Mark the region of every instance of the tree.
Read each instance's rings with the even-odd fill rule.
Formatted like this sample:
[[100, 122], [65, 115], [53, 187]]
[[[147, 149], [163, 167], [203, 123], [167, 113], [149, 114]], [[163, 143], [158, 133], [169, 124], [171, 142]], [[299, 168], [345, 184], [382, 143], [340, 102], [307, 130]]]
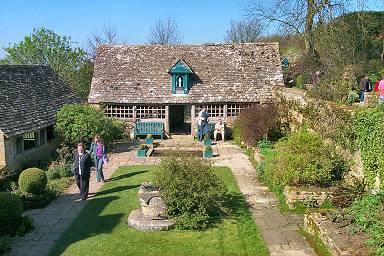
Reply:
[[169, 45], [180, 44], [182, 39], [182, 36], [179, 28], [175, 20], [168, 18], [165, 22], [160, 19], [155, 22], [154, 26], [151, 30], [148, 40], [149, 44]]
[[238, 43], [255, 42], [258, 38], [260, 35], [262, 31], [262, 27], [261, 23], [257, 20], [252, 19], [254, 20], [234, 21], [232, 20], [230, 23], [230, 28], [226, 32], [225, 41], [228, 43]]
[[[2, 62], [8, 64], [29, 64], [48, 65], [55, 71], [57, 75], [71, 86], [81, 97], [86, 98], [88, 95], [90, 84], [91, 76], [84, 65], [89, 65], [86, 52], [82, 49], [75, 46], [75, 44], [70, 37], [57, 35], [53, 30], [49, 30], [44, 28], [34, 29], [32, 34], [25, 36], [24, 40], [12, 46], [5, 48], [6, 56]], [[86, 75], [82, 74], [81, 71], [87, 71]], [[79, 76], [81, 76], [86, 79], [79, 79]]]
[[87, 51], [89, 55], [92, 59], [95, 59], [96, 55], [97, 48], [101, 45], [112, 45], [117, 44], [118, 40], [117, 41], [118, 36], [117, 34], [116, 27], [112, 26], [108, 23], [109, 24], [104, 24], [101, 33], [95, 32], [93, 32], [89, 37], [88, 35], [87, 44]]
[[265, 21], [269, 25], [273, 24], [278, 26], [281, 31], [285, 33], [293, 33], [302, 34], [304, 38], [307, 55], [311, 57], [317, 57], [315, 46], [314, 30], [316, 24], [321, 24], [331, 20], [345, 11], [345, 0], [275, 0], [268, 1], [260, 0], [249, 0], [247, 3], [246, 10], [249, 17]]

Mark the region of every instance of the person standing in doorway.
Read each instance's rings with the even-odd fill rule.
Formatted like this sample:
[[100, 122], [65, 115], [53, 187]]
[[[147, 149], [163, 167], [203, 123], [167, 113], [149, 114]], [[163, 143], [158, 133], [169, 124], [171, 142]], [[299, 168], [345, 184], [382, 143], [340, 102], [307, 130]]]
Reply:
[[202, 141], [205, 133], [208, 128], [208, 119], [209, 115], [207, 111], [207, 107], [205, 106], [203, 106], [202, 110], [199, 112], [198, 117], [198, 140], [201, 141]]
[[104, 163], [107, 162], [107, 150], [100, 135], [98, 133], [94, 138], [94, 142], [91, 144], [89, 152], [90, 152], [94, 160], [95, 165], [96, 169], [96, 176], [97, 182], [105, 182], [104, 176], [102, 168]]
[[74, 155], [74, 161], [73, 165], [72, 170], [76, 178], [76, 182], [80, 192], [81, 200], [86, 200], [88, 196], [89, 189], [89, 185], [90, 171], [92, 164], [91, 156], [85, 151], [85, 147], [83, 143], [80, 143], [77, 145], [77, 149]]
[[368, 79], [368, 75], [365, 75], [360, 81], [359, 85], [360, 89], [359, 95], [360, 103], [363, 103], [364, 101], [364, 94], [366, 90], [367, 92]]

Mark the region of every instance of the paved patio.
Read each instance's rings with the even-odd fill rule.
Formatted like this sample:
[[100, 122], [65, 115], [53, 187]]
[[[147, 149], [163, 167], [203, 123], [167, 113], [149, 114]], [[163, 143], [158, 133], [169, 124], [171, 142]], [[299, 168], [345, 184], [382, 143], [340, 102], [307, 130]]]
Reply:
[[[240, 148], [228, 142], [219, 142], [212, 147], [216, 156], [212, 160], [213, 164], [219, 166], [227, 166], [231, 168], [241, 191], [248, 201], [254, 218], [266, 242], [272, 256], [293, 256], [316, 255], [305, 240], [298, 232], [303, 223], [303, 217], [292, 213], [281, 213], [276, 206], [277, 202], [275, 195], [259, 182], [255, 171], [247, 157]], [[52, 247], [83, 208], [87, 202], [77, 200], [78, 189], [74, 184], [62, 195], [45, 208], [30, 210], [26, 212], [34, 221], [35, 230], [27, 235], [13, 239], [12, 244], [12, 251], [7, 255], [22, 256], [46, 256]], [[144, 164], [149, 165], [158, 164], [160, 160], [156, 157], [142, 158], [137, 158], [135, 150], [137, 143], [115, 145], [114, 152], [110, 154], [110, 161], [104, 168], [105, 177], [108, 179], [118, 167], [123, 166]], [[163, 141], [156, 150], [202, 150], [204, 146], [187, 136], [174, 136], [173, 139]], [[104, 183], [97, 183], [93, 172], [90, 182], [90, 199], [101, 187]]]

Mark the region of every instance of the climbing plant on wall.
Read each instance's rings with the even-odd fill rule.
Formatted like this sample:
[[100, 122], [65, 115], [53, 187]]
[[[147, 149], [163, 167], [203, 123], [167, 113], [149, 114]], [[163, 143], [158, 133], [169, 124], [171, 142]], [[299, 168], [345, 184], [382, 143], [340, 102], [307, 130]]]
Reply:
[[381, 188], [384, 189], [384, 117], [384, 106], [377, 106], [371, 108], [363, 109], [356, 112], [354, 119], [354, 128], [357, 138], [358, 145], [360, 149], [364, 167], [364, 173], [367, 184], [372, 188], [376, 177], [378, 175], [381, 181]]

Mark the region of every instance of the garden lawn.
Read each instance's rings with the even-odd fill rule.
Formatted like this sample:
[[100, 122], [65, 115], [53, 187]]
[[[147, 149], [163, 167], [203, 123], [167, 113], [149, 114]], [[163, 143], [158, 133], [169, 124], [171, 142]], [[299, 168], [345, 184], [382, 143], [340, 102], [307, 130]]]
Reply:
[[110, 180], [85, 207], [52, 249], [49, 255], [157, 255], [205, 255], [255, 255], [260, 256], [269, 255], [267, 248], [256, 226], [245, 201], [240, 192], [229, 168], [215, 167], [215, 171], [220, 179], [227, 185], [228, 189], [233, 196], [230, 205], [233, 212], [231, 217], [220, 222], [214, 227], [204, 231], [189, 231], [175, 230], [159, 232], [142, 232], [127, 226], [126, 221], [131, 210], [139, 208], [140, 204], [137, 196], [138, 188], [143, 181], [152, 181], [153, 173], [157, 166], [134, 166], [119, 168]]

